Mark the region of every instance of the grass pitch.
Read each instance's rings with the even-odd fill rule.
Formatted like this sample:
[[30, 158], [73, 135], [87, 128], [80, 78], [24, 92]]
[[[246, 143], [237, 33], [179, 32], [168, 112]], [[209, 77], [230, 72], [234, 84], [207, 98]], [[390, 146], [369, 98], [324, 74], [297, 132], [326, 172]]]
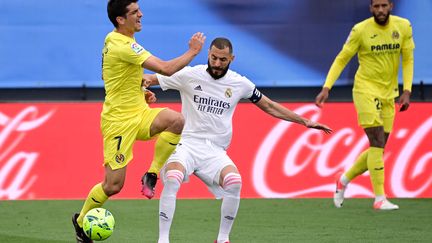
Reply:
[[[334, 208], [331, 199], [242, 199], [239, 212], [231, 234], [231, 243], [251, 243], [320, 242], [431, 242], [432, 236], [432, 199], [392, 199], [400, 206], [400, 210], [388, 212], [377, 212], [372, 209], [372, 199], [347, 199], [343, 209]], [[29, 242], [34, 243], [74, 242], [74, 231], [71, 222], [71, 215], [79, 209], [84, 201], [71, 201], [53, 200], [51, 201], [0, 201], [0, 242], [15, 243]], [[158, 234], [158, 200], [110, 200], [103, 206], [112, 212], [116, 220], [116, 227], [113, 235], [104, 242], [116, 243], [157, 242]], [[178, 200], [176, 213], [171, 230], [171, 243], [212, 243], [217, 236], [219, 224], [220, 201], [214, 200]]]

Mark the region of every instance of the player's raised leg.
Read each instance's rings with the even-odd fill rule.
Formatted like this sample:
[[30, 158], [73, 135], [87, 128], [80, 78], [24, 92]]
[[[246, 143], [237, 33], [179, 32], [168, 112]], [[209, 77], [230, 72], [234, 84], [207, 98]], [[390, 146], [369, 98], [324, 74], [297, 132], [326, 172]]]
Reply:
[[157, 176], [162, 167], [168, 158], [174, 150], [180, 140], [180, 136], [184, 125], [184, 120], [183, 116], [179, 113], [175, 111], [168, 109], [164, 109], [158, 113], [151, 124], [150, 129], [150, 135], [151, 137], [157, 134], [159, 134], [155, 144], [154, 157], [149, 170], [146, 172], [142, 178], [142, 194], [151, 199], [154, 195], [154, 189], [156, 185], [157, 181]]
[[184, 169], [183, 165], [177, 162], [167, 163], [167, 165], [164, 173], [161, 173], [164, 185], [161, 195], [159, 205], [159, 238], [158, 243], [169, 243], [169, 237], [170, 229], [172, 222], [175, 210], [176, 204], [176, 197], [184, 178], [185, 169]]

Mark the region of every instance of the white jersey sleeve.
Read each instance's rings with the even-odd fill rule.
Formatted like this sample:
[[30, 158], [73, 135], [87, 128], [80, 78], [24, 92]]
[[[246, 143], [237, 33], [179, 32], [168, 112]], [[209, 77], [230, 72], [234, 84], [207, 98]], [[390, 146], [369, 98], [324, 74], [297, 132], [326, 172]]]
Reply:
[[251, 98], [255, 89], [256, 88], [254, 83], [251, 82], [248, 78], [244, 77], [242, 78], [244, 79], [243, 81], [244, 85], [243, 90], [245, 93], [243, 97], [241, 98], [246, 99], [247, 99]]
[[171, 76], [165, 76], [160, 74], [156, 74], [158, 80], [161, 87], [161, 89], [165, 91], [170, 89], [174, 90], [178, 90], [181, 91], [182, 83], [186, 77], [191, 67], [187, 66], [175, 73]]

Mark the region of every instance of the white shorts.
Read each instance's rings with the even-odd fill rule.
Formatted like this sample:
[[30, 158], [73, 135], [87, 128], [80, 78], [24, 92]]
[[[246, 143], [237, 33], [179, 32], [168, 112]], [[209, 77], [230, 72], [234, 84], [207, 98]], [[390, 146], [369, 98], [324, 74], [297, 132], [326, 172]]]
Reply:
[[[217, 198], [223, 198], [223, 190], [219, 184], [219, 180], [222, 169], [229, 165], [236, 167], [223, 148], [214, 144], [210, 141], [206, 139], [188, 138], [184, 139], [182, 138], [179, 144], [167, 161], [165, 166], [170, 163], [179, 162], [185, 169], [185, 173], [184, 182], [188, 182], [190, 174], [194, 174], [205, 183], [212, 194]], [[161, 170], [162, 178], [165, 178], [165, 168]]]

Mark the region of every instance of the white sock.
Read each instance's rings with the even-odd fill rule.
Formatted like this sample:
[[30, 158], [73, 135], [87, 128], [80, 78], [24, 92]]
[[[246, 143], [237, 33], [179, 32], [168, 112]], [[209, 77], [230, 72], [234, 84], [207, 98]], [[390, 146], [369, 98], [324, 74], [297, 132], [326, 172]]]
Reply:
[[386, 199], [386, 196], [384, 195], [376, 195], [375, 199], [375, 203]]
[[179, 189], [183, 180], [184, 176], [182, 172], [178, 170], [170, 170], [165, 173], [164, 183], [164, 187], [161, 194], [159, 206], [159, 238], [158, 243], [169, 243], [169, 234], [175, 210], [176, 204], [176, 196]]
[[239, 207], [240, 199], [240, 194], [242, 183], [240, 174], [235, 173], [228, 173], [225, 177], [223, 183], [224, 192], [224, 196], [221, 207], [221, 219], [218, 237], [216, 242], [225, 242], [229, 241], [229, 235], [235, 218]]
[[342, 185], [347, 186], [350, 181], [345, 175], [345, 173], [340, 177], [340, 181]]

